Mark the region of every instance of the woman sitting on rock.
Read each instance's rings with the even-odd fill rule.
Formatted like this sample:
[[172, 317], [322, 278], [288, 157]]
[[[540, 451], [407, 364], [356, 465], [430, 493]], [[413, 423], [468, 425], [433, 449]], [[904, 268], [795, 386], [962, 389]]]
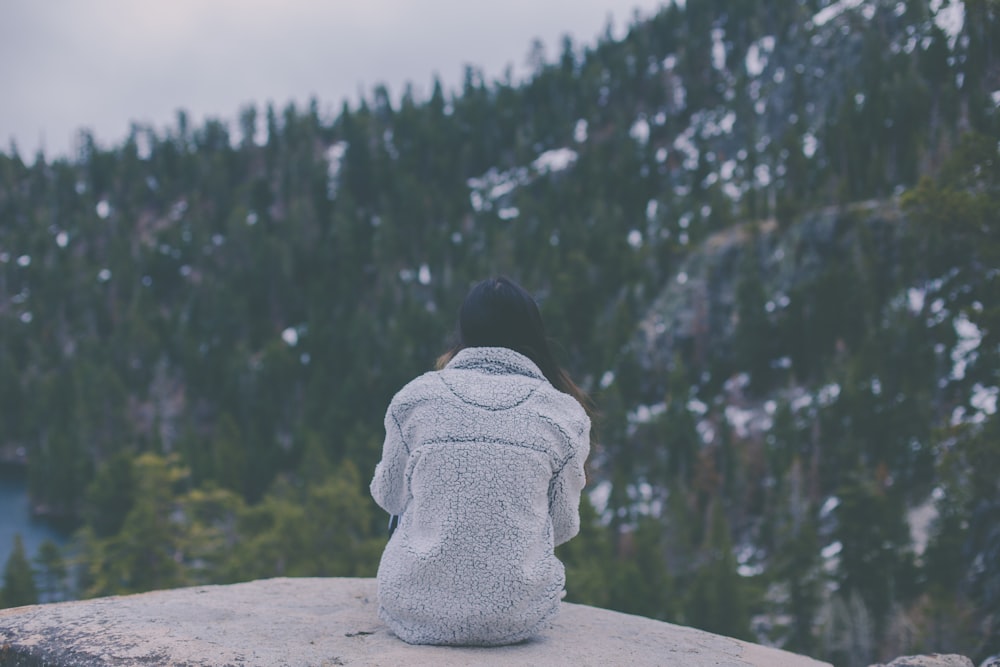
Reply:
[[552, 550], [579, 532], [579, 498], [585, 482], [584, 464], [589, 452], [590, 424], [587, 399], [554, 360], [536, 302], [524, 289], [506, 278], [493, 278], [474, 285], [460, 309], [457, 345], [439, 359], [438, 369], [414, 379], [395, 395], [385, 415], [385, 445], [370, 488], [376, 503], [400, 520], [382, 555], [378, 571], [379, 615], [399, 638], [413, 644], [500, 645], [522, 641], [540, 632], [557, 613], [565, 582], [564, 568]]

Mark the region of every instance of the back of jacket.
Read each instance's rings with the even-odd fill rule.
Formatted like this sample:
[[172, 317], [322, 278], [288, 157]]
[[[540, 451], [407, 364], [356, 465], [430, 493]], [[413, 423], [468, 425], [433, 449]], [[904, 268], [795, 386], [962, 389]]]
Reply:
[[404, 387], [394, 398], [386, 415], [386, 442], [370, 488], [374, 499], [387, 511], [402, 517], [383, 554], [378, 573], [380, 615], [397, 635], [411, 643], [492, 645], [516, 642], [536, 634], [556, 612], [565, 582], [563, 568], [552, 549], [577, 533], [579, 527], [578, 504], [584, 481], [583, 465], [589, 450], [589, 419], [575, 399], [554, 389], [528, 358], [507, 348], [468, 348], [459, 352], [444, 370], [423, 375]]

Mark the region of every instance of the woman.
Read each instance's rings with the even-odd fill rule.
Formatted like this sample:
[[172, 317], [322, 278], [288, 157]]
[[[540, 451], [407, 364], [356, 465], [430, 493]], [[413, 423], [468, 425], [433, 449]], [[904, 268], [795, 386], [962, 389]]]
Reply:
[[386, 413], [384, 450], [369, 488], [378, 505], [401, 519], [382, 556], [378, 572], [379, 615], [399, 638], [414, 644], [497, 645], [519, 642], [540, 632], [557, 612], [565, 581], [564, 568], [552, 551], [579, 531], [578, 509], [589, 445], [590, 423], [586, 398], [554, 361], [537, 306], [530, 294], [507, 278], [492, 278], [474, 285], [460, 309], [457, 345], [438, 360], [438, 370], [417, 377], [395, 395]]

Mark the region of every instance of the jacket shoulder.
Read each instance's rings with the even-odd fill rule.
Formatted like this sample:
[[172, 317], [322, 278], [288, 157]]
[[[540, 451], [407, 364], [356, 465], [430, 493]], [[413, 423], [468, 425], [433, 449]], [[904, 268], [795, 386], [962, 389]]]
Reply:
[[590, 419], [585, 410], [575, 398], [554, 388], [550, 385], [546, 384], [545, 388], [538, 393], [537, 403], [539, 408], [560, 424], [568, 434], [574, 437], [578, 437], [589, 432], [591, 425]]
[[440, 379], [440, 371], [429, 371], [413, 379], [397, 391], [390, 402], [389, 411], [395, 413], [404, 411], [416, 404], [435, 397], [441, 393], [442, 387]]

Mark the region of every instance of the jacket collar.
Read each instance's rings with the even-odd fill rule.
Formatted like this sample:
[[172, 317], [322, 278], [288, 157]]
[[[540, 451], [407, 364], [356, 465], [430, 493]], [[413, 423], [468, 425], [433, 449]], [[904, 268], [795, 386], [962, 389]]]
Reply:
[[535, 363], [526, 356], [509, 348], [501, 347], [469, 347], [459, 351], [447, 365], [446, 369], [457, 369], [474, 370], [494, 375], [522, 375], [542, 380], [546, 378]]

